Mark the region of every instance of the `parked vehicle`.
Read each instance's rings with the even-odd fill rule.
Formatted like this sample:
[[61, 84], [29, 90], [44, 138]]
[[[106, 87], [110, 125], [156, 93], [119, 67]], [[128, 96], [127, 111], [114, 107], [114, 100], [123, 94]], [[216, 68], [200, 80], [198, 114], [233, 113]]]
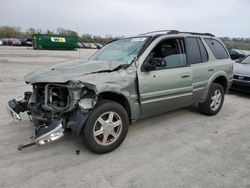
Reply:
[[90, 49], [91, 47], [89, 43], [82, 43], [84, 47], [85, 48]]
[[81, 43], [83, 46], [83, 48], [86, 48], [86, 43], [82, 42]]
[[26, 112], [31, 117], [36, 127], [35, 136], [30, 143], [19, 146], [19, 149], [32, 145], [42, 145], [57, 140], [63, 136], [63, 132], [70, 129], [76, 137], [83, 136], [86, 147], [95, 153], [107, 153], [117, 148], [123, 141], [127, 135], [129, 124], [144, 118], [160, 114], [197, 103], [202, 113], [210, 116], [215, 115], [221, 110], [225, 94], [230, 86], [233, 78], [233, 63], [225, 47], [219, 39], [210, 34], [184, 32], [174, 31], [158, 31], [127, 38], [120, 39], [107, 44], [93, 55], [88, 61], [76, 60], [52, 66], [29, 74], [25, 76], [25, 82], [33, 86], [33, 92], [25, 92], [24, 99], [20, 101], [13, 99], [8, 102], [9, 111], [15, 119], [21, 119], [20, 112]]
[[97, 48], [97, 49], [101, 49], [103, 46], [103, 45], [99, 43], [95, 43], [95, 44]]
[[77, 42], [77, 48], [83, 48], [85, 47], [81, 44], [83, 43]]
[[93, 43], [89, 43], [91, 49], [97, 49], [96, 45]]
[[1, 45], [2, 47], [3, 43], [0, 39], [0, 47]]
[[238, 90], [248, 92], [250, 92], [250, 55], [249, 55], [243, 59], [238, 63], [235, 63], [234, 65], [234, 69], [233, 73], [234, 73], [233, 79], [233, 83], [231, 88], [234, 90]]
[[13, 39], [9, 38], [3, 38], [1, 39], [3, 43], [3, 45], [6, 45], [11, 46], [13, 41]]
[[31, 39], [21, 39], [23, 40], [19, 40], [21, 41], [21, 45], [24, 46], [32, 46], [33, 44], [33, 40]]
[[7, 45], [7, 39], [5, 38], [1, 38], [1, 40], [3, 44], [3, 45]]
[[26, 46], [26, 39], [21, 39], [20, 42], [21, 42], [21, 46]]
[[11, 39], [12, 41], [12, 46], [21, 46], [22, 45], [20, 40], [18, 39]]
[[26, 46], [33, 46], [33, 39], [26, 39]]
[[248, 55], [250, 55], [250, 51], [243, 50], [237, 49], [228, 49], [230, 56], [232, 60], [239, 61], [246, 57]]

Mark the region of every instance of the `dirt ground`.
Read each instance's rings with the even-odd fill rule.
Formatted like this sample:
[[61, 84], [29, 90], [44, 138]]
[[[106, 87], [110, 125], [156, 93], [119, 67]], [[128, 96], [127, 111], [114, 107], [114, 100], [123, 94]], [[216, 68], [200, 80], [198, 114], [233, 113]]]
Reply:
[[[103, 155], [93, 154], [85, 148], [81, 140], [75, 140], [70, 134], [66, 134], [61, 140], [44, 146], [29, 148], [22, 151], [17, 151], [17, 145], [28, 142], [34, 132], [34, 128], [26, 115], [22, 114], [22, 122], [12, 122], [5, 109], [7, 101], [13, 98], [22, 98], [23, 92], [32, 88], [23, 82], [23, 76], [32, 71], [51, 64], [58, 63], [71, 59], [80, 58], [86, 59], [95, 51], [83, 49], [76, 51], [36, 51], [29, 48], [13, 47], [0, 47], [0, 107], [1, 126], [0, 133], [0, 187], [88, 187], [150, 187], [164, 187], [225, 188], [237, 188], [241, 187], [250, 188], [250, 95], [235, 92], [231, 92], [226, 96], [224, 106], [218, 116], [208, 117], [200, 114], [196, 105], [159, 116], [143, 120], [130, 127], [128, 135], [123, 144], [113, 152]], [[76, 150], [81, 150], [78, 156]]]

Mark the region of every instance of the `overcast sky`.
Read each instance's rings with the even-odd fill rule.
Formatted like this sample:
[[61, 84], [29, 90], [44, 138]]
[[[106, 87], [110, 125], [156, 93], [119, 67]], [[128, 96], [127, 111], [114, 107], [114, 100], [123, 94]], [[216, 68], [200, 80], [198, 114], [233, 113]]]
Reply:
[[78, 34], [87, 33], [103, 36], [109, 34], [116, 36], [127, 36], [154, 30], [167, 29], [174, 29], [184, 31], [210, 32], [218, 36], [241, 37], [250, 37], [250, 1], [248, 0], [158, 0], [0, 0], [0, 25], [15, 26], [20, 26], [23, 30], [31, 27], [35, 28], [56, 30], [57, 26], [77, 31], [78, 28]]

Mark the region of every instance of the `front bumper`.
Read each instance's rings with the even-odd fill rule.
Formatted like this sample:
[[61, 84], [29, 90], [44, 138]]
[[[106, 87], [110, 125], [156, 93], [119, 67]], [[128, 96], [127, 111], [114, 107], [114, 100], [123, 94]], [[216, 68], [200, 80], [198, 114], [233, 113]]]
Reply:
[[7, 111], [8, 113], [14, 121], [19, 121], [17, 120], [21, 121], [21, 117], [19, 113], [18, 113], [14, 110], [12, 104], [11, 106], [11, 101], [9, 101], [7, 105]]
[[49, 143], [50, 143], [59, 139], [64, 136], [64, 129], [63, 129], [61, 120], [53, 120], [49, 126], [46, 126], [38, 127], [35, 132], [36, 132], [36, 135], [34, 139], [32, 139], [32, 141], [26, 144], [24, 144], [18, 145], [18, 150], [22, 150], [24, 148], [29, 147], [35, 145], [43, 145]]
[[[64, 135], [64, 131], [61, 119], [54, 119], [48, 124], [41, 125], [35, 129], [35, 135], [29, 143], [25, 144], [18, 145], [18, 150], [22, 150], [24, 148], [29, 147], [35, 145], [42, 145], [55, 141], [59, 139]], [[14, 99], [12, 100], [10, 100], [7, 104], [7, 110], [13, 120], [14, 119], [15, 121], [19, 120], [20, 121], [21, 119], [20, 112], [23, 112], [28, 110], [23, 108], [23, 103], [27, 101], [25, 100], [21, 101], [17, 101]]]
[[53, 120], [49, 126], [44, 127], [40, 127], [37, 129], [36, 130], [36, 136], [35, 141], [37, 144], [38, 145], [43, 145], [57, 140], [61, 138], [64, 134], [64, 130], [62, 125], [62, 121], [60, 120]]
[[248, 92], [250, 92], [250, 81], [249, 81], [234, 79], [232, 84], [231, 89], [236, 90]]

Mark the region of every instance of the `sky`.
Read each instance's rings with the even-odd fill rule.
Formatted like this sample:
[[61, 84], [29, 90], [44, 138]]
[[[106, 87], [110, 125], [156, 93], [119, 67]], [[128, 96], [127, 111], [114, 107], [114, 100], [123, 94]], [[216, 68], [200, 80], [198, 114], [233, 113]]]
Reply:
[[104, 36], [106, 35], [121, 36], [129, 36], [161, 29], [200, 32], [208, 32], [220, 37], [250, 37], [250, 5], [250, 0], [158, 0], [0, 0], [0, 26], [19, 26], [24, 30], [31, 27], [45, 30], [49, 29], [54, 31], [59, 27], [76, 31], [80, 34], [87, 33]]

